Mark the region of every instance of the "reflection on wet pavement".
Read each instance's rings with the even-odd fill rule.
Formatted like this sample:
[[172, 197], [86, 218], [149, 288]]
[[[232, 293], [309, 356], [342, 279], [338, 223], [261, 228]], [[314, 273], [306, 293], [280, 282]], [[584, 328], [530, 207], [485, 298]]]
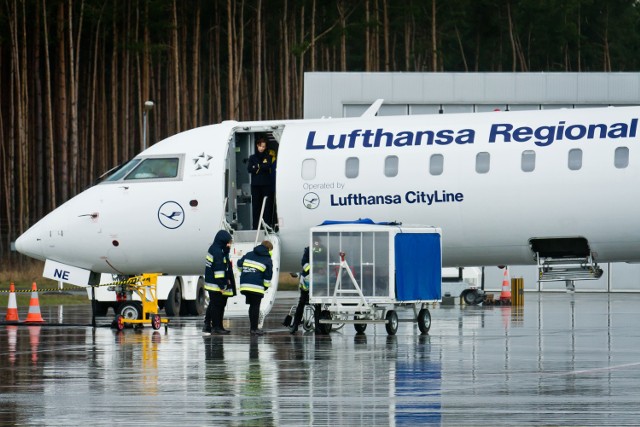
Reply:
[[[49, 324], [32, 326], [0, 326], [0, 424], [66, 425], [86, 419], [96, 425], [113, 423], [206, 425], [410, 425], [433, 424], [456, 425], [634, 425], [640, 417], [640, 356], [640, 332], [636, 326], [640, 294], [527, 294], [524, 310], [510, 307], [433, 307], [431, 335], [420, 335], [416, 323], [401, 323], [397, 336], [387, 336], [384, 326], [369, 326], [365, 334], [357, 335], [350, 324], [328, 335], [300, 334], [292, 337], [280, 323], [295, 300], [295, 293], [284, 293], [265, 322], [268, 334], [262, 337], [249, 336], [248, 318], [227, 321], [231, 336], [201, 336], [201, 318], [174, 318], [167, 333], [149, 328], [117, 332], [106, 327], [77, 326], [91, 323], [88, 307], [43, 307], [42, 314]], [[108, 325], [110, 318], [100, 318], [98, 324]], [[54, 326], [62, 321], [76, 326]]]

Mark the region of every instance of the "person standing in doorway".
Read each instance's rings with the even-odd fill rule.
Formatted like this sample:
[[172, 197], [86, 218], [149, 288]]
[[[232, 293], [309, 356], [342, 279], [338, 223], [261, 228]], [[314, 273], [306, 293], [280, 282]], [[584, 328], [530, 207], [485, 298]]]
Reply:
[[259, 320], [260, 304], [266, 290], [270, 287], [273, 271], [271, 256], [271, 251], [273, 247], [272, 243], [265, 239], [261, 244], [257, 246], [250, 252], [245, 255], [238, 261], [237, 265], [241, 272], [239, 290], [246, 297], [246, 301], [249, 306], [250, 335], [264, 335], [263, 330], [259, 329]]
[[208, 251], [205, 263], [205, 290], [207, 290], [209, 295], [209, 304], [205, 313], [204, 326], [202, 330], [204, 334], [228, 334], [231, 332], [223, 328], [222, 323], [227, 300], [229, 296], [234, 295], [235, 285], [231, 263], [229, 258], [229, 254], [232, 241], [232, 236], [225, 230], [219, 230], [216, 235], [213, 242]]
[[256, 152], [250, 156], [247, 169], [251, 176], [252, 223], [253, 229], [258, 229], [261, 209], [264, 198], [266, 197], [264, 212], [264, 220], [269, 226], [273, 225], [272, 219], [273, 209], [273, 184], [272, 180], [273, 164], [273, 160], [267, 151], [267, 143], [264, 138], [260, 138], [256, 143]]

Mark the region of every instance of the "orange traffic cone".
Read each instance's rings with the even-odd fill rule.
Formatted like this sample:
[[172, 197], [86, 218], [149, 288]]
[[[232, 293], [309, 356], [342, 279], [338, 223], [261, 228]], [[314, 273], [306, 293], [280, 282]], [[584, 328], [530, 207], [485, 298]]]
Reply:
[[35, 281], [32, 285], [32, 291], [29, 309], [25, 322], [26, 323], [41, 323], [45, 320], [42, 318], [39, 303], [37, 290]]
[[7, 312], [5, 317], [5, 321], [10, 322], [19, 322], [19, 318], [16, 299], [15, 292], [15, 288], [14, 283], [10, 283], [10, 292], [8, 301], [8, 305]]
[[502, 285], [502, 290], [500, 296], [500, 301], [503, 302], [510, 302], [511, 300], [510, 282], [509, 278], [508, 269], [505, 265], [504, 270], [504, 275]]

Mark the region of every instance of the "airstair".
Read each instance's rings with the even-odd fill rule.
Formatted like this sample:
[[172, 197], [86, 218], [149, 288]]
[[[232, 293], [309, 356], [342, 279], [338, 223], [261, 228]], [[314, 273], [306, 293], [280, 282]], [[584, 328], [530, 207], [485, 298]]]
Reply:
[[561, 281], [570, 282], [577, 280], [597, 280], [602, 276], [603, 272], [595, 260], [586, 239], [581, 237], [574, 238], [531, 239], [530, 244], [532, 249], [536, 255], [539, 282]]

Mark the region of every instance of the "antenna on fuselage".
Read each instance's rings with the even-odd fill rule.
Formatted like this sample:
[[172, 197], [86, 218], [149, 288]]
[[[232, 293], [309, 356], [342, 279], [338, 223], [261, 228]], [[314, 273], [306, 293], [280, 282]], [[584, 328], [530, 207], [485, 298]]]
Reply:
[[363, 118], [367, 118], [374, 117], [377, 115], [378, 111], [384, 100], [382, 99], [378, 99], [360, 116]]

